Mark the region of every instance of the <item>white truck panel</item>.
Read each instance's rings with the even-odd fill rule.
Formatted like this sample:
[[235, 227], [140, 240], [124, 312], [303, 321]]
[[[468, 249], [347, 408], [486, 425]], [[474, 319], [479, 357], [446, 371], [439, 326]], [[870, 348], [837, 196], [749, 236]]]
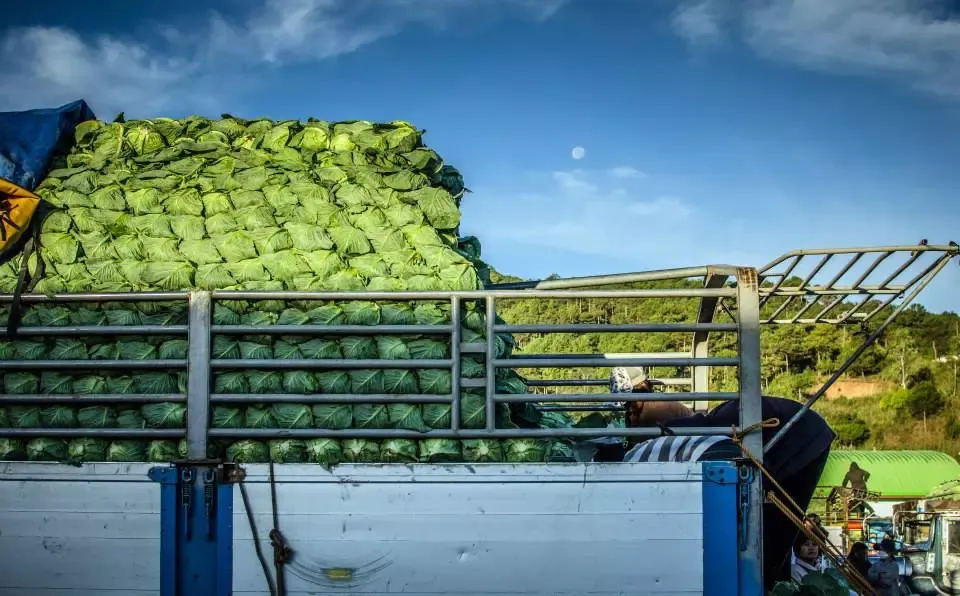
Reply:
[[[331, 473], [316, 466], [276, 465], [281, 528], [297, 555], [287, 574], [289, 596], [313, 594], [520, 594], [703, 594], [702, 486], [700, 466], [684, 464], [616, 464], [612, 465], [341, 466]], [[81, 467], [13, 463], [0, 465], [0, 596], [87, 596], [98, 594], [159, 595], [160, 577], [160, 485], [147, 479], [148, 464], [94, 464]], [[268, 595], [239, 490], [234, 491], [234, 592], [239, 595]], [[272, 552], [266, 536], [272, 525], [267, 465], [248, 465], [246, 485], [265, 553], [272, 570]]]
[[[388, 593], [481, 595], [496, 594], [701, 594], [703, 590], [702, 495], [700, 466], [684, 464], [622, 464], [605, 466], [560, 465], [390, 466], [341, 467], [330, 473], [313, 466], [276, 466], [280, 527], [296, 555], [287, 575], [289, 596], [329, 593], [382, 594]], [[234, 503], [234, 593], [268, 595], [239, 492]], [[265, 535], [271, 525], [269, 484], [265, 466], [247, 466], [247, 488], [263, 547], [272, 567], [272, 553]]]
[[160, 486], [146, 478], [150, 464], [93, 464], [77, 467], [63, 465], [0, 463], [0, 596], [88, 596], [118, 594], [137, 596], [160, 595]]

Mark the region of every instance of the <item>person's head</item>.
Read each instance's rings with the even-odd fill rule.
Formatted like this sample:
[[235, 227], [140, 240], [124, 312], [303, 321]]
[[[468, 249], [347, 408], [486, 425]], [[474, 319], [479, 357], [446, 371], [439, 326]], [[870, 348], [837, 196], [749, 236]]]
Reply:
[[855, 472], [861, 470], [856, 462], [851, 462], [849, 469], [851, 472]]
[[[637, 401], [628, 399], [625, 403], [625, 421], [628, 427], [653, 426], [674, 418], [678, 418], [691, 415], [692, 411], [681, 404], [676, 402], [650, 401]], [[651, 394], [655, 381], [647, 375], [646, 369], [639, 367], [616, 367], [610, 374], [610, 393]]]
[[805, 562], [809, 564], [815, 564], [820, 555], [819, 548], [815, 542], [803, 533], [800, 533], [794, 543], [793, 549], [797, 559]]
[[868, 549], [866, 544], [862, 542], [855, 542], [851, 547], [850, 552], [849, 550], [848, 558], [852, 560], [861, 561], [866, 560], [868, 552]]
[[875, 545], [875, 549], [886, 555], [891, 558], [895, 557], [896, 553], [896, 546], [893, 540], [886, 538], [879, 543], [880, 544]]

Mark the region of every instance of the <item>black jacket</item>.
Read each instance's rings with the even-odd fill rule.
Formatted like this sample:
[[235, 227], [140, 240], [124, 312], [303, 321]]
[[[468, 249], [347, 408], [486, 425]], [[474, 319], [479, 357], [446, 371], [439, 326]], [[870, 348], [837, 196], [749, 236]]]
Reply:
[[[813, 411], [807, 411], [790, 429], [771, 451], [764, 455], [764, 465], [775, 478], [787, 478], [815, 460], [830, 448], [835, 435], [823, 418]], [[671, 420], [664, 423], [664, 427], [727, 427], [739, 425], [739, 402], [735, 400], [724, 403], [706, 413]], [[803, 407], [801, 403], [788, 399], [764, 396], [762, 403], [762, 416], [764, 420], [778, 418], [782, 427]], [[780, 427], [762, 429], [764, 444], [768, 443], [778, 431]]]

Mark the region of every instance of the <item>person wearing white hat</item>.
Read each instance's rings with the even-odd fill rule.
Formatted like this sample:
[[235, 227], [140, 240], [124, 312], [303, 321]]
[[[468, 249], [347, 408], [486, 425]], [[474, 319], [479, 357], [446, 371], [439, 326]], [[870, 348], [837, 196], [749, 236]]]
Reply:
[[[621, 460], [629, 463], [652, 462], [692, 462], [733, 459], [741, 455], [740, 450], [729, 437], [717, 435], [693, 436], [674, 436], [669, 435], [650, 439], [631, 439], [632, 445]], [[693, 411], [678, 402], [631, 400], [625, 402], [625, 422], [628, 427], [656, 426], [663, 419], [681, 418], [692, 415]], [[610, 393], [653, 393], [653, 386], [659, 382], [650, 378], [643, 367], [617, 367], [610, 373]]]

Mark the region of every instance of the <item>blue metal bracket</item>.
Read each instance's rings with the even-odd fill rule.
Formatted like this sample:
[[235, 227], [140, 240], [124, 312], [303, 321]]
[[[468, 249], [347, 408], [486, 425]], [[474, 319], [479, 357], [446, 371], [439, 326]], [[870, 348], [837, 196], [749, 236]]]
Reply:
[[750, 474], [743, 472], [744, 468], [729, 461], [710, 461], [702, 463], [703, 539], [703, 576], [704, 596], [761, 596], [763, 592], [762, 586], [750, 581], [751, 574], [743, 573], [742, 567], [748, 563], [741, 549], [743, 530], [748, 518], [743, 510], [744, 496], [749, 497], [749, 488], [753, 470], [748, 468]]
[[242, 470], [234, 465], [215, 462], [177, 462], [169, 466], [151, 468], [149, 472], [150, 479], [161, 484], [161, 596], [228, 596], [232, 595], [233, 537], [233, 483], [242, 479]]
[[733, 463], [724, 461], [711, 461], [702, 463], [703, 567], [703, 578], [704, 596], [734, 596], [740, 594], [739, 589], [738, 561], [739, 557], [737, 540], [738, 532], [737, 497], [738, 479], [737, 468]]

